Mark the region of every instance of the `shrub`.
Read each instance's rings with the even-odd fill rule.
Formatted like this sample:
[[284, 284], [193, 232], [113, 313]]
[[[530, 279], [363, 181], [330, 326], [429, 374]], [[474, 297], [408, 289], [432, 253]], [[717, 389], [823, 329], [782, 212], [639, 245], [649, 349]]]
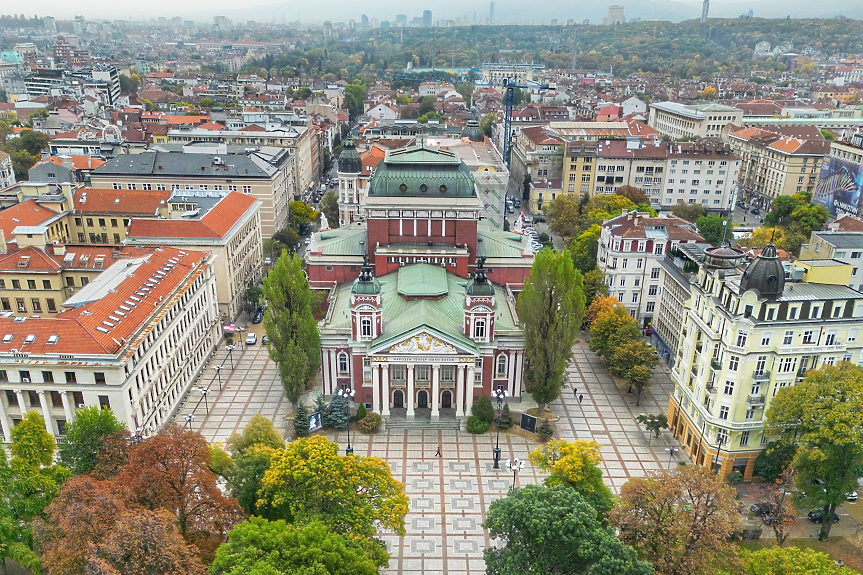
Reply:
[[487, 424], [492, 422], [495, 417], [495, 411], [490, 398], [487, 396], [481, 396], [471, 408], [471, 415], [481, 420]]
[[294, 434], [296, 438], [308, 436], [309, 432], [309, 427], [308, 408], [301, 404], [296, 410], [293, 418]]
[[327, 418], [329, 425], [336, 429], [347, 429], [350, 421], [350, 406], [346, 399], [336, 393], [332, 398], [327, 411], [328, 416]]
[[743, 474], [737, 471], [733, 471], [728, 473], [726, 477], [727, 480], [730, 485], [738, 485], [742, 483], [744, 479]]
[[499, 427], [505, 430], [509, 428], [514, 424], [514, 420], [508, 404], [504, 404], [499, 420]]
[[370, 412], [358, 422], [358, 429], [366, 433], [371, 433], [378, 430], [382, 420], [381, 416], [375, 412]]
[[364, 404], [365, 403], [360, 403], [358, 406], [356, 413], [356, 421], [360, 421], [364, 419], [367, 415], [367, 410]]
[[555, 432], [554, 428], [551, 424], [548, 419], [542, 419], [536, 431], [537, 435], [541, 442], [545, 442], [552, 438]]
[[484, 421], [476, 416], [470, 416], [467, 421], [467, 431], [471, 433], [478, 434], [485, 433], [488, 429], [489, 423]]

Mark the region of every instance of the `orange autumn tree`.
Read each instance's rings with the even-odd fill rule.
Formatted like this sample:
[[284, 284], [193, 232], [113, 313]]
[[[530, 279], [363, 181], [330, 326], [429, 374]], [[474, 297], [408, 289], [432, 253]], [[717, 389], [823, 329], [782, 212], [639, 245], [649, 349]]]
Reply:
[[613, 507], [613, 496], [610, 490], [602, 481], [602, 471], [598, 465], [603, 461], [598, 442], [578, 440], [571, 442], [562, 439], [551, 441], [535, 449], [529, 456], [531, 463], [542, 470], [550, 473], [544, 483], [548, 486], [564, 485], [574, 488], [597, 510], [601, 517]]

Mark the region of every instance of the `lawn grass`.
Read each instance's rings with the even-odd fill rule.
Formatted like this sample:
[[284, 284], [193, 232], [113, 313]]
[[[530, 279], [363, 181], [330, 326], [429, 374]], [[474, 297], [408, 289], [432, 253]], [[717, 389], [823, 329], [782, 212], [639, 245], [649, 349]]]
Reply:
[[[821, 542], [816, 538], [803, 538], [793, 539], [789, 538], [786, 542], [786, 547], [798, 547], [804, 549], [811, 549], [828, 554], [832, 559], [841, 559], [846, 566], [858, 572], [863, 572], [863, 549], [847, 538], [840, 536], [832, 536], [825, 542]], [[774, 545], [775, 539], [761, 539], [756, 541], [736, 541], [737, 545], [744, 549], [753, 550]]]

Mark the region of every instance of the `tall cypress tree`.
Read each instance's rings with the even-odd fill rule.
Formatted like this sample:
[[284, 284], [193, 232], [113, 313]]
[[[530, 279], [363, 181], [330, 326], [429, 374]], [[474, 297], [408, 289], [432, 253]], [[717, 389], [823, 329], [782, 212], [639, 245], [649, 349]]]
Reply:
[[314, 376], [321, 363], [321, 347], [317, 324], [312, 311], [313, 307], [319, 305], [319, 296], [313, 292], [303, 271], [301, 259], [284, 252], [264, 282], [264, 294], [268, 302], [268, 307], [264, 317], [264, 327], [269, 339], [268, 353], [277, 365], [286, 395], [292, 404], [296, 405], [304, 391], [309, 380]]
[[564, 370], [572, 355], [572, 349], [578, 334], [585, 310], [582, 274], [574, 268], [572, 258], [566, 253], [545, 249], [536, 254], [534, 263], [517, 302], [519, 319], [524, 327], [526, 366], [526, 388], [538, 405], [540, 415], [549, 403], [557, 398], [564, 383]]

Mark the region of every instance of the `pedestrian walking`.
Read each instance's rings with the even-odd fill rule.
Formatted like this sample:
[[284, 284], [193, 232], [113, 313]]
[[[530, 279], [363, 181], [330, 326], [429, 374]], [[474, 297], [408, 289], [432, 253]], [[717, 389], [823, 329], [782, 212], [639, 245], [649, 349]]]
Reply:
[[578, 392], [577, 388], [573, 387], [574, 397], [576, 397], [578, 396]]
[[439, 445], [435, 454], [436, 457], [442, 457], [441, 450], [441, 446]]
[[578, 401], [580, 405], [581, 404], [583, 399], [583, 395], [579, 395], [578, 397]]

